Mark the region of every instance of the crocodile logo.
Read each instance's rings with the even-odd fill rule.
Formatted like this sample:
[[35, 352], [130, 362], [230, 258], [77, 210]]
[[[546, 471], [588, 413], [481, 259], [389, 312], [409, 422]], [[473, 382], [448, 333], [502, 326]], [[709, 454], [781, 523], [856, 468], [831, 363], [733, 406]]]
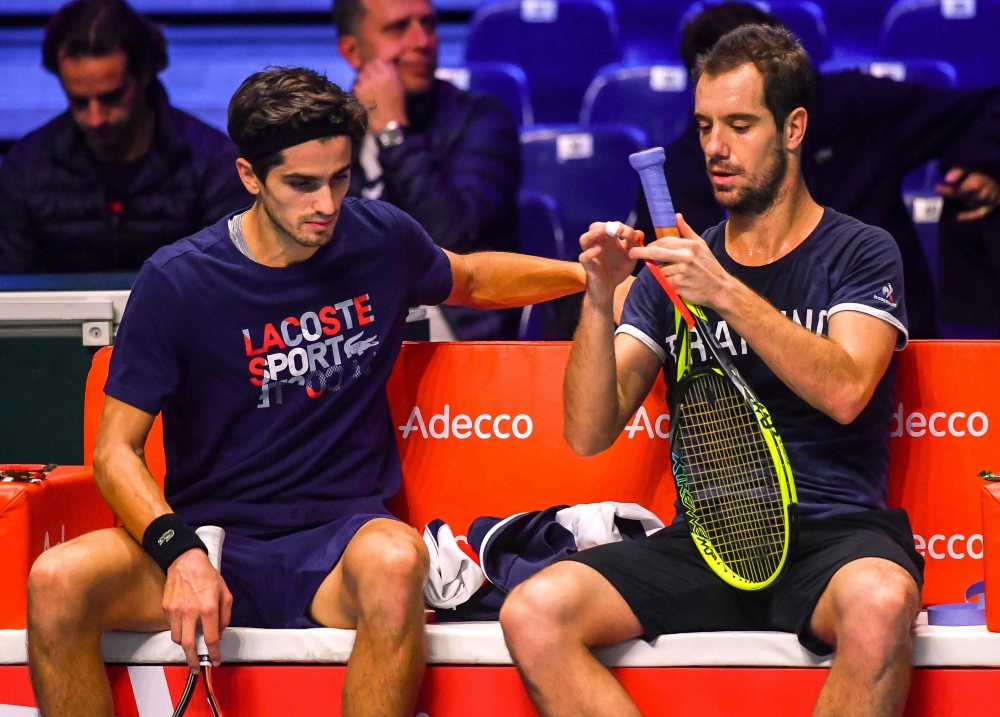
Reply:
[[367, 338], [363, 338], [363, 332], [352, 337], [345, 342], [344, 347], [345, 354], [349, 358], [362, 355], [365, 351], [378, 345], [377, 335]]

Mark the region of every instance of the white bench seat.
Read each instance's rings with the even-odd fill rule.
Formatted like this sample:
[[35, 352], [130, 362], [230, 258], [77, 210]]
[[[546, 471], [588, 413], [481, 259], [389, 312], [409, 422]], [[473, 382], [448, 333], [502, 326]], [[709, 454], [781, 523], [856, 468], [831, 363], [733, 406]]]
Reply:
[[[651, 644], [637, 639], [598, 651], [598, 656], [605, 665], [637, 667], [718, 666], [769, 667], [828, 667], [831, 660], [814, 655], [802, 647], [794, 634], [771, 632], [714, 632], [662, 636]], [[223, 634], [222, 650], [224, 663], [346, 663], [354, 641], [354, 631], [333, 629], [273, 630], [233, 627]], [[926, 625], [926, 615], [922, 613], [915, 634], [914, 665], [918, 667], [1000, 667], [1000, 633], [988, 633], [984, 627], [943, 627]], [[498, 622], [428, 624], [428, 662], [432, 664], [477, 665], [512, 665]], [[117, 632], [102, 637], [103, 654], [107, 663], [136, 665], [184, 663], [183, 653], [166, 632], [152, 634]], [[27, 659], [24, 630], [0, 630], [0, 664], [25, 664]]]

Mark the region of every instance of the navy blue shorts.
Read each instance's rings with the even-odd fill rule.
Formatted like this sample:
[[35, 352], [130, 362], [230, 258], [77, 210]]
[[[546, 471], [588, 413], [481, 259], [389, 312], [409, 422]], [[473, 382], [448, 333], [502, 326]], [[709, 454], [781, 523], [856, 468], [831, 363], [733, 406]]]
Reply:
[[262, 628], [307, 628], [320, 627], [308, 615], [308, 608], [319, 587], [337, 564], [351, 539], [364, 524], [375, 518], [396, 519], [388, 514], [367, 514], [346, 516], [323, 526], [271, 539], [250, 538], [228, 531], [223, 545], [221, 573], [233, 597], [232, 615], [230, 626]]

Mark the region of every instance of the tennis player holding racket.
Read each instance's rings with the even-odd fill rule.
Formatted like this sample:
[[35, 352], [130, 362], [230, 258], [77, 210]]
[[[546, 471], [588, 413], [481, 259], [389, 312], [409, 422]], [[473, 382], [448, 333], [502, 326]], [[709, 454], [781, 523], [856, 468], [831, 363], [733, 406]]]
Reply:
[[[906, 513], [887, 510], [888, 446], [895, 381], [893, 353], [907, 341], [900, 254], [889, 234], [814, 203], [799, 172], [813, 93], [813, 71], [806, 53], [788, 31], [747, 25], [722, 38], [698, 66], [694, 111], [715, 196], [729, 212], [729, 220], [699, 237], [677, 216], [682, 237], [648, 241], [631, 228], [599, 223], [581, 238], [588, 287], [565, 381], [565, 436], [576, 452], [586, 456], [605, 450], [617, 439], [662, 370], [671, 391], [676, 384], [679, 336], [672, 303], [647, 266], [631, 286], [617, 331], [612, 313], [616, 287], [627, 280], [637, 259], [653, 260], [682, 298], [704, 309], [710, 329], [741, 375], [770, 412], [794, 473], [800, 516], [797, 548], [774, 583], [759, 590], [738, 590], [712, 572], [693, 542], [681, 509], [673, 524], [647, 539], [596, 547], [548, 568], [513, 591], [500, 614], [507, 643], [541, 713], [547, 717], [640, 714], [622, 687], [589, 650], [632, 638], [682, 632], [728, 630], [775, 630], [796, 633], [803, 645], [816, 654], [837, 653], [815, 715], [898, 715], [903, 711], [909, 684], [912, 623], [919, 610], [923, 560], [915, 551]], [[695, 333], [690, 346], [694, 367], [711, 365], [712, 354]]]

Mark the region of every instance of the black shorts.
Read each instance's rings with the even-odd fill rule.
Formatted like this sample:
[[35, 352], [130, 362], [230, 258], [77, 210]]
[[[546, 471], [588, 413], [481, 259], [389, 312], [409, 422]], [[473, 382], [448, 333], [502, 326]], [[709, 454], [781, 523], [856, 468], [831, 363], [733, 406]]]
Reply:
[[910, 573], [920, 588], [923, 582], [923, 558], [915, 551], [911, 528], [904, 509], [857, 512], [826, 519], [801, 519], [796, 552], [777, 581], [761, 591], [745, 591], [729, 586], [708, 567], [692, 540], [686, 522], [675, 523], [645, 539], [598, 546], [572, 554], [565, 559], [581, 562], [598, 571], [623, 597], [644, 628], [644, 639], [651, 640], [660, 635], [689, 632], [766, 630], [797, 633], [800, 643], [816, 655], [830, 655], [832, 648], [813, 634], [809, 625], [816, 605], [832, 576], [845, 564], [864, 557], [884, 558], [898, 564]]

